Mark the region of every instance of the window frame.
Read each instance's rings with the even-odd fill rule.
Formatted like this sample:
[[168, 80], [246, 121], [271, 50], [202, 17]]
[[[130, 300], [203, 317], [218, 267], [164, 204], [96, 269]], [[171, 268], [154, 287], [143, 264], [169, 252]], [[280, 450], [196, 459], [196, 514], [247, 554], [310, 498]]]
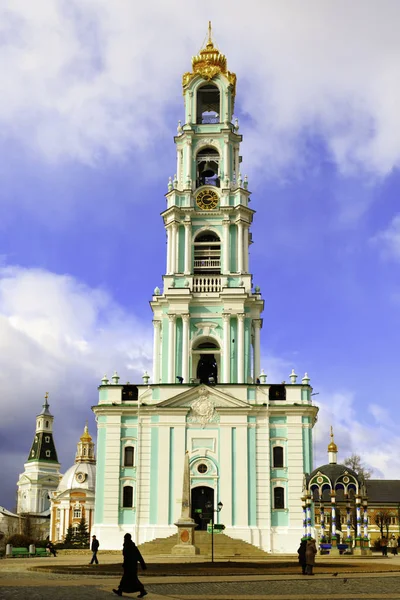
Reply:
[[[278, 444], [273, 446], [272, 451], [272, 458], [273, 468], [277, 469], [282, 468], [280, 469], [285, 468], [285, 457], [284, 446]], [[277, 449], [281, 450], [282, 454], [282, 464], [278, 465], [276, 464], [275, 455]]]
[[[132, 483], [128, 483], [122, 487], [122, 495], [121, 502], [122, 508], [133, 508], [134, 506], [134, 489], [133, 485], [130, 484]], [[126, 499], [125, 496], [127, 488], [131, 490], [131, 503], [129, 504], [125, 504]]]
[[[134, 468], [135, 466], [135, 460], [136, 456], [135, 447], [133, 444], [128, 444], [123, 447], [123, 466], [127, 468]], [[132, 451], [132, 464], [128, 464], [127, 461], [127, 451]]]
[[[279, 485], [273, 487], [273, 500], [274, 510], [284, 510], [286, 509], [285, 502], [285, 488], [282, 486], [277, 486]], [[282, 506], [277, 506], [277, 494], [278, 490], [282, 490]]]

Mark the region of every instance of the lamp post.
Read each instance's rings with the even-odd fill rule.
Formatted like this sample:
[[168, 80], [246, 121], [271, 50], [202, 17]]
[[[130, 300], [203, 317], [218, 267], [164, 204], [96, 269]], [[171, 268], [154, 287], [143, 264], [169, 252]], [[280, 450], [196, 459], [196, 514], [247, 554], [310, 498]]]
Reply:
[[211, 529], [211, 562], [214, 562], [214, 514], [215, 512], [219, 513], [223, 507], [223, 503], [220, 501], [217, 505], [217, 509], [214, 509], [213, 504], [211, 501], [207, 501], [205, 505], [206, 508], [211, 511], [212, 531]]

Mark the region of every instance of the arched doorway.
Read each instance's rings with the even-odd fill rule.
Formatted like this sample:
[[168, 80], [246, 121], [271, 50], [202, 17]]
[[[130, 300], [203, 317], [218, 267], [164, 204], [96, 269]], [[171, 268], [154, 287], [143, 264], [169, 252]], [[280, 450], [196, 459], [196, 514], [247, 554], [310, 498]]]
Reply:
[[199, 486], [191, 489], [191, 516], [198, 525], [197, 530], [207, 530], [207, 525], [212, 517], [211, 510], [206, 508], [206, 503], [211, 502], [214, 509], [214, 489], [207, 486]]
[[218, 383], [218, 372], [217, 363], [214, 354], [201, 354], [200, 357], [197, 368], [197, 379], [202, 383], [207, 385], [211, 383], [214, 384]]

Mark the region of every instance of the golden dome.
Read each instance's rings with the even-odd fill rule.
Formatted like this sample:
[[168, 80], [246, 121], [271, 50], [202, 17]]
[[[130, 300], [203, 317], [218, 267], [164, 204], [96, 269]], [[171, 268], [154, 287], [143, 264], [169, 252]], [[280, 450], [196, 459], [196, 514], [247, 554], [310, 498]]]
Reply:
[[88, 428], [87, 423], [85, 426], [83, 435], [80, 437], [80, 441], [83, 442], [91, 442], [92, 440], [92, 438], [88, 431]]
[[198, 75], [207, 80], [213, 79], [217, 74], [222, 73], [227, 77], [232, 88], [232, 97], [235, 98], [236, 86], [236, 75], [227, 71], [227, 60], [225, 55], [219, 52], [218, 48], [215, 47], [212, 40], [211, 29], [211, 22], [209, 22], [208, 40], [206, 45], [197, 55], [192, 58], [192, 72], [188, 72], [183, 75], [183, 83], [184, 93], [186, 88], [197, 74]]
[[331, 425], [331, 434], [330, 432], [331, 441], [329, 445], [328, 446], [328, 452], [338, 452], [338, 450], [337, 446], [334, 442], [334, 438], [333, 429]]

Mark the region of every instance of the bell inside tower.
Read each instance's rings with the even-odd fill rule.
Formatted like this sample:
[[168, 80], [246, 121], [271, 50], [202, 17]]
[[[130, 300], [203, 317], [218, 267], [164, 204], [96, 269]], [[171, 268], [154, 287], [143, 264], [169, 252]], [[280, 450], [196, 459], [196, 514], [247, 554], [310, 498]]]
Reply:
[[210, 185], [220, 187], [219, 166], [220, 159], [218, 151], [213, 148], [206, 148], [198, 152], [196, 159], [197, 167], [197, 187], [205, 185]]
[[218, 87], [213, 84], [206, 84], [199, 88], [197, 94], [197, 116], [196, 120], [197, 124], [212, 124], [220, 122], [220, 93]]

